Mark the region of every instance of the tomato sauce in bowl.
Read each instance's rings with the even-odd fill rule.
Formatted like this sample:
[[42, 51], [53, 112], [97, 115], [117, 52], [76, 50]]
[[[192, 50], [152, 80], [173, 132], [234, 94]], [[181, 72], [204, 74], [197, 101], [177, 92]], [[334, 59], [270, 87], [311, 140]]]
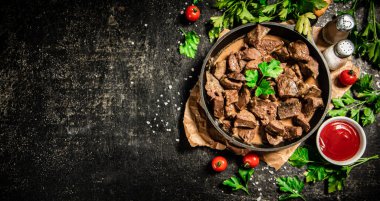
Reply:
[[366, 142], [365, 134], [361, 126], [351, 119], [344, 117], [335, 117], [330, 119], [323, 123], [318, 131], [317, 136], [317, 146], [319, 151], [324, 158], [328, 161], [334, 164], [339, 165], [345, 165], [350, 164], [354, 162], [361, 157], [365, 150]]

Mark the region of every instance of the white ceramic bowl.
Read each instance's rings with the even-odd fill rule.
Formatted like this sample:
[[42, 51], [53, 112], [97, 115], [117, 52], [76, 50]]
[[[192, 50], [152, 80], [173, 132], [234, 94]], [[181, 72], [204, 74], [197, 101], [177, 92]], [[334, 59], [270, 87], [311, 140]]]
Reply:
[[[366, 136], [364, 131], [362, 127], [355, 121], [349, 118], [345, 117], [334, 117], [329, 119], [322, 124], [318, 130], [316, 138], [316, 142], [319, 153], [323, 156], [324, 159], [333, 164], [342, 166], [351, 164], [357, 161], [363, 154], [366, 148]], [[337, 161], [330, 158], [325, 155], [321, 150], [321, 148], [319, 142], [321, 132], [324, 127], [328, 124], [335, 121], [342, 121], [348, 123], [354, 127], [358, 133], [359, 135], [360, 141], [359, 148], [357, 152], [354, 156], [349, 159], [342, 161]]]

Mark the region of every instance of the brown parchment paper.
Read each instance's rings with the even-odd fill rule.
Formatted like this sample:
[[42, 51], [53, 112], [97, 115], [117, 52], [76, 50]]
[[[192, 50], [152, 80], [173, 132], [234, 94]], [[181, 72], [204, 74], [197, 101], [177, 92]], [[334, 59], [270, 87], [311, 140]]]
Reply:
[[[248, 154], [249, 150], [234, 146], [228, 143], [228, 141], [222, 137], [209, 121], [203, 109], [200, 104], [200, 91], [199, 80], [190, 92], [190, 95], [186, 103], [183, 122], [187, 139], [192, 147], [201, 146], [206, 146], [214, 149], [221, 150], [228, 149], [239, 155], [243, 155]], [[293, 146], [279, 151], [260, 153], [261, 159], [276, 170], [280, 169], [287, 161], [299, 145], [297, 144]], [[341, 86], [337, 81], [337, 77], [342, 70], [349, 69], [354, 69], [359, 75], [360, 69], [353, 65], [350, 60], [346, 65], [338, 69], [331, 73], [332, 87], [332, 98], [340, 97], [350, 88]], [[324, 50], [328, 45], [319, 40], [318, 39], [321, 28], [315, 27], [313, 30], [314, 39], [316, 42], [317, 46], [320, 50]], [[230, 30], [224, 30], [220, 35], [220, 37], [229, 31]]]

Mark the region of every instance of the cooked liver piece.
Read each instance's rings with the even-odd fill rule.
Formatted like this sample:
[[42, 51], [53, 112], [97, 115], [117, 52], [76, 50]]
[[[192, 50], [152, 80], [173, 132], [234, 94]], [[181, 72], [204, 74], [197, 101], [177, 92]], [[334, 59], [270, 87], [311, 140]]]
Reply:
[[230, 120], [223, 120], [222, 123], [222, 128], [226, 131], [230, 131], [232, 125]]
[[297, 85], [298, 79], [299, 78], [295, 79], [296, 77], [291, 78], [286, 76], [283, 74], [279, 76], [278, 75], [277, 81], [276, 79], [277, 83], [278, 94], [281, 98], [285, 98], [298, 97], [299, 95], [299, 90]]
[[232, 128], [233, 135], [236, 136], [240, 137], [245, 143], [251, 143], [253, 140], [255, 136], [255, 132], [254, 129], [238, 128]]
[[226, 60], [222, 60], [222, 61], [217, 62], [215, 66], [214, 67], [213, 75], [214, 75], [219, 81], [222, 77], [226, 72], [227, 64]]
[[246, 110], [242, 110], [236, 115], [236, 119], [234, 123], [234, 127], [254, 128], [258, 125], [257, 121], [254, 115], [250, 112]]
[[235, 55], [236, 54], [231, 53], [228, 58], [228, 69], [232, 72], [240, 72], [241, 70], [237, 59]]
[[261, 53], [255, 48], [245, 48], [247, 49], [243, 50], [241, 56], [242, 54], [242, 59], [245, 60], [253, 60], [261, 58]]
[[309, 55], [309, 50], [306, 44], [300, 40], [296, 40], [298, 41], [292, 42], [290, 43], [288, 49], [290, 55], [294, 60], [303, 62], [307, 62], [309, 61], [311, 57]]
[[302, 132], [303, 132], [301, 127], [295, 126], [285, 126], [285, 130], [286, 130], [285, 134], [283, 136], [284, 139], [287, 140], [291, 140], [299, 137], [302, 136]]
[[284, 44], [284, 43], [282, 40], [278, 39], [263, 39], [261, 40], [255, 44], [255, 46], [257, 49], [261, 54], [261, 55], [265, 55], [270, 54], [276, 50], [280, 49]]
[[270, 28], [262, 26], [263, 25], [258, 24], [254, 29], [247, 34], [247, 39], [249, 44], [253, 46], [259, 41], [266, 35], [267, 35], [270, 30]]
[[240, 88], [241, 88], [243, 84], [240, 82], [235, 82], [231, 80], [226, 77], [222, 78], [221, 77], [220, 84], [226, 89], [231, 89], [240, 90]]
[[224, 117], [224, 98], [222, 96], [218, 96], [216, 97], [212, 100], [213, 102], [213, 113], [215, 117], [220, 118]]
[[275, 119], [277, 114], [277, 104], [268, 100], [264, 100], [254, 97], [256, 98], [252, 98], [252, 99], [250, 102], [249, 108], [252, 113], [261, 121], [262, 125], [267, 125], [270, 121]]
[[244, 109], [249, 102], [250, 100], [250, 92], [248, 88], [244, 87], [241, 91], [238, 99], [238, 102], [235, 104], [238, 109], [240, 110]]
[[300, 70], [300, 68], [298, 64], [295, 64], [291, 66], [291, 68], [294, 72], [298, 79], [299, 78], [301, 80], [303, 80], [303, 78], [302, 74]]
[[226, 114], [225, 115], [229, 118], [234, 118], [237, 114], [236, 108], [235, 108], [234, 104], [229, 104], [231, 105], [227, 105], [225, 106], [225, 110]]
[[277, 109], [277, 112], [279, 119], [284, 119], [293, 117], [301, 113], [302, 105], [298, 99], [296, 98], [290, 98], [283, 102], [281, 102]]
[[301, 126], [302, 128], [305, 132], [309, 131], [310, 127], [310, 124], [309, 124], [307, 119], [305, 118], [304, 114], [300, 113], [300, 114], [293, 118], [294, 123], [297, 125]]
[[318, 98], [309, 96], [310, 97], [306, 97], [305, 100], [306, 102], [303, 108], [303, 111], [302, 111], [305, 115], [305, 116], [309, 117], [309, 116], [313, 115], [316, 109], [323, 106], [324, 104], [322, 98]]
[[226, 105], [230, 105], [230, 104], [238, 102], [238, 97], [239, 99], [238, 92], [237, 90], [225, 90]]
[[245, 76], [243, 74], [235, 72], [227, 74], [227, 77], [232, 80], [239, 81], [246, 81]]
[[249, 61], [246, 65], [246, 70], [254, 70], [258, 69], [258, 63], [259, 65], [262, 61], [261, 57], [260, 59], [253, 60]]
[[222, 95], [224, 91], [223, 87], [221, 86], [219, 81], [209, 72], [207, 70], [206, 75], [206, 81], [205, 88], [208, 95], [212, 99], [213, 99], [218, 96], [222, 97]]
[[266, 125], [265, 130], [268, 133], [274, 136], [278, 136], [278, 135], [282, 136], [285, 132], [285, 128], [283, 124], [279, 121], [277, 120], [273, 120], [271, 121]]
[[284, 141], [283, 137], [281, 136], [273, 136], [267, 133], [266, 132], [266, 137], [269, 144], [274, 145], [274, 146], [279, 144]]
[[321, 91], [317, 86], [313, 85], [308, 85], [307, 89], [304, 94], [305, 97], [317, 97], [317, 98], [321, 97]]
[[283, 62], [287, 62], [289, 60], [290, 56], [289, 52], [287, 48], [287, 47], [284, 46], [279, 49], [275, 51], [274, 52], [275, 55], [278, 59], [279, 60]]
[[300, 69], [303, 76], [307, 78], [311, 76], [312, 77], [315, 79], [318, 77], [319, 73], [319, 68], [318, 70], [319, 65], [317, 61], [311, 57], [310, 56], [310, 60], [306, 63], [299, 63]]
[[239, 60], [239, 63], [240, 69], [244, 69], [247, 63], [247, 61], [241, 60]]

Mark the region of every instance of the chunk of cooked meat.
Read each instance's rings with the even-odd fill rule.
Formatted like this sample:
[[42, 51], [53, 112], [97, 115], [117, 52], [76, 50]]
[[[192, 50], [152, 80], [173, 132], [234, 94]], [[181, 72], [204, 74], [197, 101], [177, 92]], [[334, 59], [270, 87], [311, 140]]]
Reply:
[[259, 65], [262, 61], [261, 57], [260, 59], [252, 60], [247, 63], [245, 68], [247, 69], [245, 70], [254, 70], [258, 69], [258, 63]]
[[236, 119], [234, 123], [234, 127], [254, 128], [258, 125], [257, 121], [254, 115], [250, 112], [246, 110], [242, 110], [236, 115]]
[[240, 128], [232, 128], [233, 135], [236, 136], [240, 137], [245, 143], [251, 143], [253, 140], [255, 136], [255, 131], [254, 129]]
[[255, 46], [260, 53], [262, 54], [260, 55], [265, 55], [270, 54], [275, 51], [281, 48], [284, 44], [284, 42], [280, 39], [273, 38], [269, 39], [266, 38], [261, 40], [260, 41], [255, 43]]
[[275, 120], [277, 113], [277, 104], [268, 100], [264, 100], [254, 97], [256, 98], [252, 98], [252, 99], [250, 102], [249, 108], [252, 113], [259, 119], [263, 125], [267, 125], [271, 120]]
[[302, 136], [302, 132], [303, 132], [301, 127], [295, 126], [285, 126], [285, 130], [286, 130], [285, 134], [283, 136], [284, 139], [287, 140], [291, 140], [299, 137]]
[[237, 90], [225, 90], [225, 93], [226, 105], [230, 105], [230, 104], [238, 102], [238, 97], [239, 99], [238, 92]]
[[284, 140], [282, 136], [273, 136], [267, 133], [266, 132], [266, 136], [268, 143], [275, 146], [283, 142]]
[[212, 100], [213, 104], [213, 113], [215, 117], [220, 118], [224, 117], [224, 98], [221, 96], [217, 96]]
[[310, 97], [306, 97], [305, 100], [306, 103], [305, 103], [302, 111], [305, 115], [307, 117], [312, 116], [314, 114], [315, 110], [319, 108], [319, 107], [323, 107], [324, 105], [322, 98], [313, 97], [309, 96]]
[[253, 46], [259, 41], [266, 35], [267, 35], [270, 30], [270, 28], [263, 26], [259, 24], [254, 28], [254, 29], [247, 34], [247, 39], [249, 44]]
[[222, 77], [226, 72], [227, 64], [226, 60], [223, 60], [218, 62], [214, 65], [213, 74], [219, 81]]
[[281, 98], [285, 98], [298, 97], [299, 95], [298, 82], [298, 78], [294, 77], [293, 78], [286, 76], [283, 74], [281, 74], [277, 79], [277, 84], [278, 94]]
[[240, 93], [238, 100], [239, 101], [235, 104], [238, 109], [240, 110], [244, 109], [249, 102], [250, 100], [250, 94], [251, 96], [249, 89], [245, 87], [244, 86]]
[[240, 57], [244, 60], [248, 60], [248, 61], [257, 59], [261, 58], [261, 53], [255, 48], [246, 48], [246, 49], [242, 51], [242, 57]]
[[232, 118], [236, 117], [237, 113], [237, 111], [234, 105], [235, 104], [229, 104], [231, 105], [226, 105], [225, 107], [225, 111], [226, 113], [225, 114], [228, 118]]
[[231, 80], [226, 77], [222, 78], [221, 77], [220, 84], [226, 89], [231, 89], [240, 90], [240, 88], [241, 88], [243, 84], [240, 82], [235, 82]]
[[232, 80], [239, 81], [246, 81], [245, 76], [243, 74], [235, 72], [227, 74], [227, 77]]
[[277, 120], [273, 120], [269, 122], [265, 127], [265, 131], [270, 134], [274, 136], [278, 136], [278, 135], [282, 136], [285, 132], [285, 128], [283, 124], [279, 121]]
[[222, 97], [222, 95], [224, 91], [223, 87], [220, 84], [220, 83], [210, 72], [206, 71], [206, 81], [205, 88], [208, 95], [211, 99], [213, 99], [218, 96]]
[[291, 68], [297, 77], [298, 78], [301, 80], [303, 80], [303, 78], [302, 74], [300, 70], [300, 68], [298, 64], [295, 64], [291, 66]]
[[226, 131], [230, 131], [232, 126], [231, 121], [229, 120], [223, 120], [221, 124], [222, 125], [222, 129], [224, 129]]
[[303, 96], [306, 97], [317, 97], [317, 98], [321, 97], [321, 93], [322, 93], [320, 89], [315, 85], [307, 85], [307, 87], [305, 91], [304, 89]]
[[232, 72], [240, 72], [241, 70], [239, 65], [238, 60], [235, 55], [236, 54], [231, 53], [228, 58], [228, 69]]
[[239, 63], [240, 69], [244, 69], [246, 65], [248, 62], [244, 60], [239, 60]]
[[293, 117], [301, 113], [302, 105], [300, 101], [296, 98], [290, 98], [283, 102], [281, 102], [277, 109], [277, 112], [279, 119], [284, 119]]
[[269, 54], [264, 56], [263, 57], [263, 61], [268, 62], [272, 61], [274, 58], [275, 57], [273, 57]]
[[308, 121], [305, 117], [304, 114], [300, 113], [300, 114], [293, 118], [293, 122], [297, 125], [301, 126], [303, 130], [303, 131], [308, 132], [310, 128], [310, 125]]
[[309, 55], [309, 50], [306, 44], [300, 40], [296, 40], [298, 41], [292, 42], [290, 43], [288, 47], [288, 52], [289, 50], [290, 55], [294, 60], [303, 62], [307, 62], [309, 61], [311, 57]]
[[288, 61], [290, 57], [289, 51], [288, 51], [287, 47], [283, 46], [282, 47], [275, 51], [274, 50], [274, 54], [278, 59], [279, 60], [283, 62], [286, 61]]
[[312, 77], [315, 79], [318, 77], [319, 73], [319, 65], [317, 61], [311, 57], [310, 56], [310, 60], [306, 63], [299, 63], [300, 69], [301, 72], [303, 76], [307, 78], [311, 76]]

